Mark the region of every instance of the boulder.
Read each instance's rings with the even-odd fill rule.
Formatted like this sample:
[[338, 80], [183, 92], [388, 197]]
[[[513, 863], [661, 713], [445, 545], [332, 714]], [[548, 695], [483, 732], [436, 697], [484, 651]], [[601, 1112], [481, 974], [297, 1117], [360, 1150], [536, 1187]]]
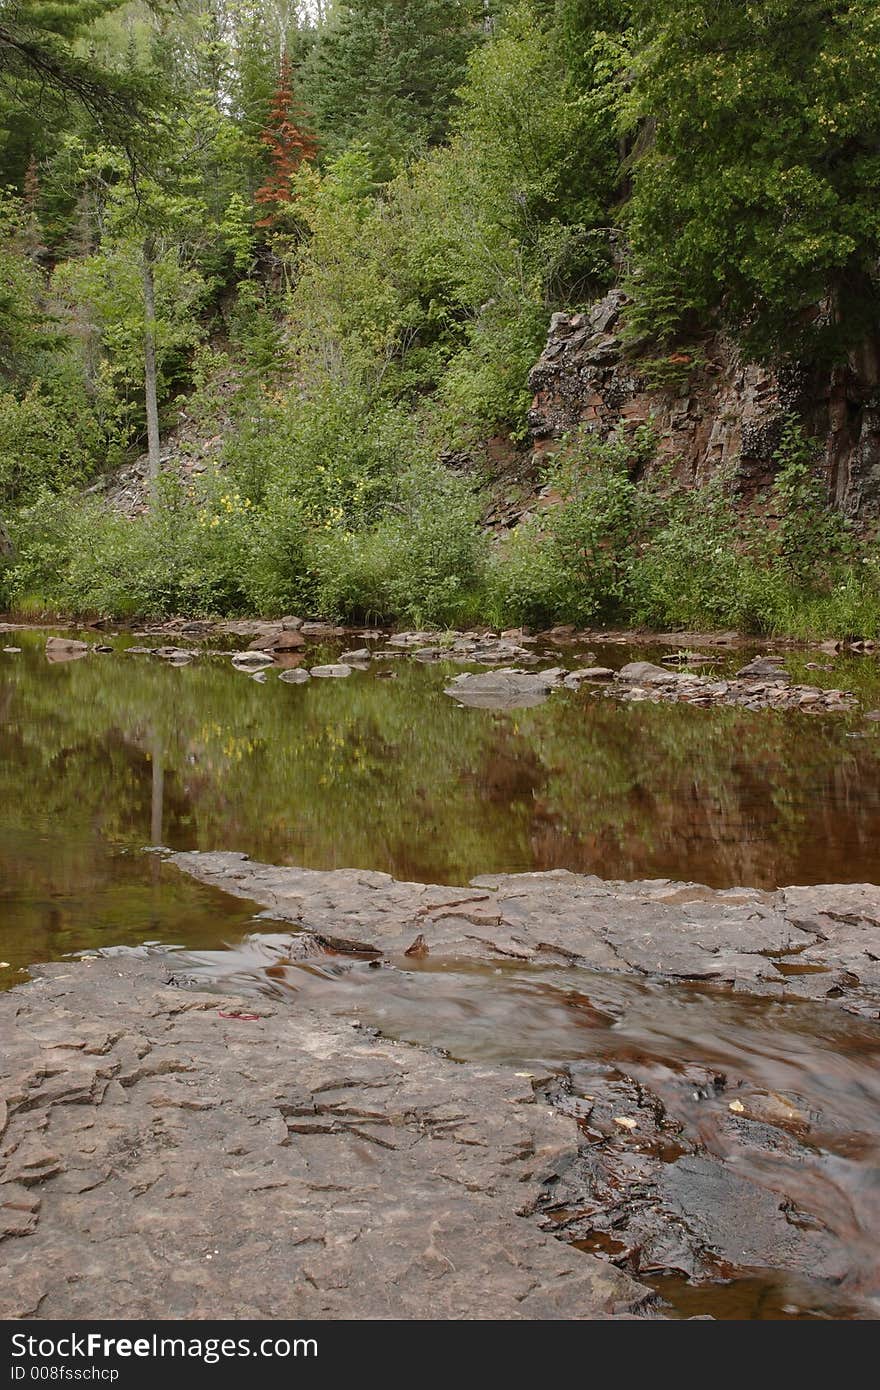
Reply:
[[435, 634], [424, 632], [405, 632], [393, 635], [388, 640], [389, 646], [402, 648], [423, 647]]
[[252, 669], [272, 664], [272, 658], [262, 651], [237, 652], [232, 659], [233, 666], [240, 669]]
[[278, 637], [273, 643], [271, 649], [276, 652], [283, 652], [300, 649], [306, 645], [306, 639], [298, 629], [292, 629], [284, 628]]
[[736, 672], [737, 678], [746, 679], [757, 677], [765, 677], [789, 682], [790, 677], [781, 665], [781, 658], [769, 656], [763, 656], [754, 659]]
[[367, 648], [363, 648], [342, 653], [340, 660], [343, 664], [363, 662], [369, 662], [371, 659], [371, 651]]
[[577, 688], [581, 683], [604, 682], [613, 679], [615, 672], [610, 668], [598, 666], [597, 667], [581, 668], [568, 672], [563, 681], [564, 685], [568, 688]]
[[679, 679], [678, 674], [646, 661], [629, 662], [617, 672], [617, 679], [637, 685], [652, 685], [673, 683]]
[[284, 629], [279, 625], [275, 625], [256, 636], [249, 646], [249, 650], [272, 652], [296, 650], [305, 646], [306, 639], [298, 629]]
[[302, 668], [296, 668], [281, 671], [278, 678], [288, 684], [299, 684], [306, 683], [311, 679], [309, 671]]
[[65, 662], [80, 659], [88, 654], [92, 650], [89, 644], [75, 639], [52, 636], [47, 639], [45, 651], [47, 660], [51, 663]]
[[311, 676], [321, 678], [344, 678], [351, 675], [353, 669], [350, 665], [343, 663], [335, 663], [311, 668]]
[[538, 673], [509, 669], [477, 674], [465, 674], [455, 678], [445, 690], [445, 694], [470, 707], [501, 710], [532, 707], [544, 703], [550, 690], [558, 683], [560, 674], [557, 670]]
[[188, 664], [194, 657], [197, 654], [191, 650], [172, 646], [164, 646], [154, 649], [153, 654], [171, 664], [178, 665]]

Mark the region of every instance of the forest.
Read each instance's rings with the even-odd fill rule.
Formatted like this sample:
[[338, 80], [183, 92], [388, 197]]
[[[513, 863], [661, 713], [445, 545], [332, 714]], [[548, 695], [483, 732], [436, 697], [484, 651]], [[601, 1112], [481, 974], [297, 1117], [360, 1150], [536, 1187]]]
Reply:
[[[583, 311], [613, 287], [626, 295], [623, 338], [631, 367], [659, 391], [688, 393], [709, 333], [723, 334], [746, 362], [834, 377], [861, 370], [866, 411], [880, 387], [862, 363], [878, 359], [880, 292], [880, 7], [868, 0], [78, 0], [1, 0], [0, 42], [0, 607], [21, 615], [286, 615], [423, 625], [609, 623], [864, 639], [880, 636], [880, 564], [875, 517], [834, 507], [814, 422], [792, 408], [772, 447], [771, 482], [747, 502], [723, 469], [695, 488], [650, 462], [658, 443], [651, 428], [570, 431], [547, 458], [531, 452], [529, 372], [542, 353], [553, 314]], [[487, 528], [487, 512], [513, 478], [552, 499], [508, 528]], [[121, 506], [112, 482], [136, 466], [142, 492]]]

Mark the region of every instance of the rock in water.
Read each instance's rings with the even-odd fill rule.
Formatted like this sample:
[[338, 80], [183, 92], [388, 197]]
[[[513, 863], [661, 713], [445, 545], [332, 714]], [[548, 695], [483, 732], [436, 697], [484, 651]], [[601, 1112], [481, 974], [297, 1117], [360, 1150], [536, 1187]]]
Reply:
[[605, 682], [613, 679], [615, 673], [611, 668], [603, 667], [579, 668], [569, 672], [565, 677], [563, 683], [568, 689], [577, 689], [581, 683]]
[[292, 669], [281, 671], [278, 678], [288, 684], [297, 684], [306, 683], [311, 679], [309, 671], [301, 668]]
[[628, 664], [621, 668], [616, 677], [625, 682], [642, 685], [663, 684], [671, 684], [679, 679], [678, 673], [667, 670], [660, 666], [646, 661], [636, 661]]
[[343, 663], [335, 663], [311, 668], [311, 676], [321, 678], [345, 678], [352, 674], [353, 669], [350, 665]]
[[235, 653], [232, 659], [233, 666], [243, 670], [258, 668], [272, 664], [272, 658], [264, 652], [257, 651]]
[[789, 681], [790, 677], [781, 664], [781, 659], [772, 657], [757, 657], [735, 673], [738, 678], [762, 677], [784, 681]]
[[74, 639], [53, 636], [47, 639], [45, 651], [47, 660], [51, 663], [65, 662], [79, 659], [87, 655], [91, 650], [90, 644]]
[[271, 649], [277, 652], [296, 650], [305, 646], [306, 640], [299, 630], [284, 629], [279, 636], [273, 643]]
[[544, 703], [550, 690], [556, 686], [564, 673], [555, 668], [550, 671], [538, 673], [507, 669], [477, 674], [465, 674], [454, 679], [443, 693], [470, 707], [501, 710], [532, 707]]

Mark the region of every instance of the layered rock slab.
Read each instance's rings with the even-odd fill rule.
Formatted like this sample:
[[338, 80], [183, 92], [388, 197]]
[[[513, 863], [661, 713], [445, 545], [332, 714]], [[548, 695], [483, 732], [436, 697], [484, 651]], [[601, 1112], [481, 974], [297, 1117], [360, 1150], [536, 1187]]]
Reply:
[[866, 1017], [880, 1017], [880, 888], [867, 884], [824, 885], [766, 891], [744, 888], [721, 890], [663, 880], [623, 883], [557, 870], [541, 873], [484, 875], [463, 888], [400, 882], [383, 873], [354, 870], [319, 871], [259, 864], [235, 852], [189, 853], [169, 855], [171, 863], [198, 879], [261, 905], [272, 919], [293, 923], [333, 950], [369, 950], [392, 956], [405, 952], [419, 933], [432, 954], [483, 959], [502, 957], [540, 962], [567, 960], [585, 967], [676, 979], [708, 980], [779, 998], [827, 999]]
[[577, 1155], [576, 1123], [539, 1101], [527, 1079], [375, 1038], [354, 1026], [313, 1012], [167, 987], [167, 970], [157, 958], [125, 954], [38, 968], [35, 981], [0, 996], [0, 1242], [0, 1318], [593, 1318], [634, 1315], [648, 1292], [626, 1275], [547, 1236], [535, 1214], [543, 1193]]

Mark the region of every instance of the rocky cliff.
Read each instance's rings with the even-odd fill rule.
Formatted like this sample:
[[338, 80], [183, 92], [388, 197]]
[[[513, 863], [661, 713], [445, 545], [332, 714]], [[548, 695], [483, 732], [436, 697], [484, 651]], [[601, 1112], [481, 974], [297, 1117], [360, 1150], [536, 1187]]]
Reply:
[[553, 315], [545, 348], [529, 379], [534, 398], [529, 420], [538, 460], [554, 451], [564, 433], [583, 426], [604, 438], [622, 426], [626, 431], [650, 424], [659, 441], [654, 467], [671, 464], [676, 478], [686, 485], [702, 485], [721, 467], [729, 469], [744, 497], [754, 496], [773, 482], [775, 454], [786, 417], [794, 411], [821, 443], [830, 500], [850, 517], [880, 515], [880, 360], [866, 348], [845, 367], [826, 374], [792, 366], [776, 371], [742, 360], [736, 346], [719, 334], [705, 339], [698, 364], [684, 355], [669, 360], [677, 381], [661, 387], [650, 384], [639, 361], [626, 353], [620, 332], [628, 299], [615, 289], [583, 313]]

